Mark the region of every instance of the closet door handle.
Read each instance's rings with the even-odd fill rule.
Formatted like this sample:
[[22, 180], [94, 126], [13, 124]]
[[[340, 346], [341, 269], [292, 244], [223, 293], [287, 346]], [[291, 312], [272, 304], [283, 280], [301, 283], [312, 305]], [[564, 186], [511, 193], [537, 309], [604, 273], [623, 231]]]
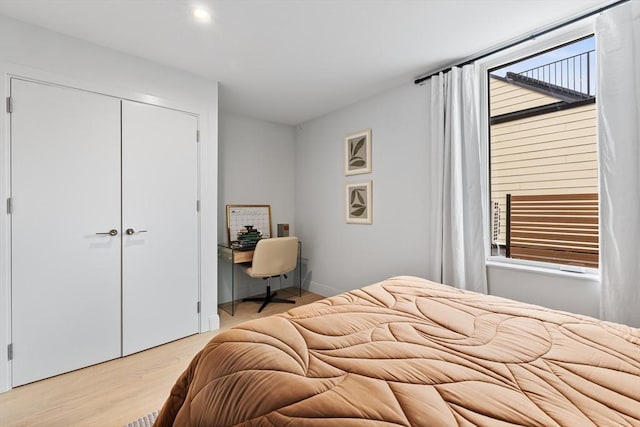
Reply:
[[116, 229], [112, 229], [108, 232], [99, 232], [95, 234], [97, 235], [104, 235], [117, 236], [118, 232]]
[[134, 229], [130, 228], [125, 231], [127, 235], [132, 235], [136, 233], [144, 233], [148, 231], [146, 230], [141, 230], [135, 231]]

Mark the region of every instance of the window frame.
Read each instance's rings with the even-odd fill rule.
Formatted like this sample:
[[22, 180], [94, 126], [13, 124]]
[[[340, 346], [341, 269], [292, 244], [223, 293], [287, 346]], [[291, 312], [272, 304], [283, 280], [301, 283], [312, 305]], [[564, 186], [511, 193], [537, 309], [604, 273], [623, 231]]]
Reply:
[[[489, 245], [491, 241], [492, 226], [491, 207], [490, 133], [489, 114], [490, 116], [489, 79], [488, 74], [490, 70], [519, 61], [570, 43], [595, 34], [595, 22], [596, 16], [591, 16], [573, 24], [546, 34], [535, 39], [529, 39], [517, 45], [476, 61], [476, 70], [478, 74], [480, 102], [479, 119], [481, 154], [481, 165], [483, 177], [482, 183], [485, 242]], [[600, 270], [593, 268], [543, 262], [530, 260], [512, 259], [501, 256], [491, 255], [490, 246], [484, 249], [487, 254], [484, 264], [507, 264], [514, 267], [531, 268], [553, 271], [575, 273], [589, 275], [599, 275]], [[598, 194], [600, 194], [599, 181], [598, 183]]]

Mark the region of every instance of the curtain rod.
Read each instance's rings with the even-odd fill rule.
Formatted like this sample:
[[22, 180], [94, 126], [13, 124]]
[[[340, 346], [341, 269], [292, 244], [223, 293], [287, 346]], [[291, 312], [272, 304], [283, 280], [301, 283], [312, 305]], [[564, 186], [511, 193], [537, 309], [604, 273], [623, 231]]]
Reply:
[[476, 61], [518, 45], [527, 41], [535, 39], [550, 32], [554, 31], [612, 8], [624, 3], [631, 1], [629, 0], [618, 0], [618, 1], [581, 15], [547, 29], [538, 32], [501, 47], [493, 49], [490, 51], [476, 56], [457, 64], [446, 67], [414, 80], [414, 84], [418, 85], [441, 72], [450, 70], [450, 69], [470, 64]]

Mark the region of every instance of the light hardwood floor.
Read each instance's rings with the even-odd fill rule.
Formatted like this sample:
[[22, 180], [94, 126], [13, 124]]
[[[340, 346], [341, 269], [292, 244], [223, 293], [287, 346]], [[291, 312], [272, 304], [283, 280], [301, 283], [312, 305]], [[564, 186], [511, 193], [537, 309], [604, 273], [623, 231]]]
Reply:
[[[183, 372], [194, 355], [217, 333], [243, 322], [289, 310], [293, 305], [275, 303], [268, 305], [261, 314], [257, 313], [258, 303], [247, 302], [239, 304], [234, 317], [229, 316], [226, 312], [220, 311], [221, 326], [219, 330], [192, 336], [136, 354], [16, 388], [0, 395], [0, 426], [45, 426], [50, 427], [65, 426], [122, 426], [161, 407], [177, 377]], [[319, 295], [304, 291], [302, 297], [287, 297], [296, 300], [298, 306], [322, 299]]]

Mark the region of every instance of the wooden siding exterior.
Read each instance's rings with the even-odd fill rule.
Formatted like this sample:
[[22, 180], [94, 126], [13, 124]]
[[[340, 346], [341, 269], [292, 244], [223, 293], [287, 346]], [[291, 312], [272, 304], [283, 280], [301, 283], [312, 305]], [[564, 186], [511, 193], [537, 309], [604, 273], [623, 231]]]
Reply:
[[551, 104], [558, 102], [559, 100], [553, 97], [534, 91], [503, 81], [494, 78], [490, 78], [490, 105], [491, 111], [490, 116], [492, 117], [525, 109], [535, 107]]
[[[529, 195], [598, 193], [596, 129], [596, 103], [498, 124], [490, 126], [491, 200], [498, 202], [500, 213], [500, 231], [496, 242], [502, 245], [506, 245], [506, 194]], [[492, 78], [490, 84], [490, 111], [493, 116], [558, 101], [559, 100]], [[516, 94], [522, 97], [523, 102], [517, 103]], [[533, 102], [534, 94], [540, 97]], [[510, 86], [515, 89], [510, 90], [505, 86]], [[536, 106], [531, 103], [538, 102]]]

